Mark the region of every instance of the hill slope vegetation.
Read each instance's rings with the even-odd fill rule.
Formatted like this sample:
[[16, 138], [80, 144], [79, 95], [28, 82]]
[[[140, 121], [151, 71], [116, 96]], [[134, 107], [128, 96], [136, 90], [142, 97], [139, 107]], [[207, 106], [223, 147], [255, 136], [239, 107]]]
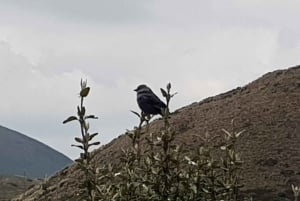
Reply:
[[[300, 185], [300, 134], [300, 65], [286, 70], [280, 70], [268, 73], [256, 80], [243, 87], [239, 87], [230, 91], [192, 104], [182, 108], [174, 112], [171, 117], [171, 124], [177, 129], [176, 141], [185, 145], [187, 149], [196, 149], [201, 142], [194, 135], [204, 135], [207, 131], [212, 135], [222, 135], [222, 128], [230, 128], [232, 119], [234, 119], [235, 130], [247, 130], [240, 138], [238, 142], [238, 146], [241, 151], [244, 164], [244, 168], [242, 176], [243, 190], [244, 193], [253, 195], [254, 200], [270, 200], [291, 199], [292, 195], [291, 188], [291, 184]], [[47, 198], [52, 198], [52, 200], [76, 200], [76, 192], [79, 192], [78, 183], [80, 172], [76, 164], [58, 173], [50, 179], [48, 184], [52, 190], [42, 193], [37, 193], [40, 187], [36, 187], [14, 200], [29, 200], [34, 197], [38, 200], [43, 200]], [[129, 145], [128, 136], [122, 135], [105, 146], [104, 146], [94, 152], [95, 156], [94, 161], [98, 166], [112, 162], [120, 165], [119, 160], [122, 155], [121, 148]], [[157, 131], [162, 125], [162, 120], [155, 120], [149, 125], [152, 132]]]

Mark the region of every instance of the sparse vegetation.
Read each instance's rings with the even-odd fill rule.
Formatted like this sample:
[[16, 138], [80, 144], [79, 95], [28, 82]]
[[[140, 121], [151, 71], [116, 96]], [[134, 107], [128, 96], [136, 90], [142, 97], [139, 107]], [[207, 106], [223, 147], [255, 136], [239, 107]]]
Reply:
[[96, 183], [94, 179], [96, 174], [95, 169], [91, 165], [92, 155], [90, 152], [90, 147], [101, 144], [97, 141], [92, 143], [93, 138], [99, 134], [97, 133], [90, 134], [89, 130], [90, 126], [87, 120], [90, 119], [97, 119], [96, 115], [86, 115], [86, 108], [84, 105], [84, 99], [88, 96], [90, 89], [87, 85], [87, 81], [81, 81], [81, 90], [79, 94], [80, 96], [80, 104], [77, 108], [77, 116], [71, 116], [66, 119], [63, 123], [67, 123], [75, 120], [79, 122], [81, 131], [81, 137], [75, 137], [75, 141], [80, 144], [72, 145], [72, 146], [80, 148], [83, 152], [80, 154], [80, 158], [76, 160], [79, 166], [84, 173], [85, 179], [83, 183], [83, 187], [85, 187], [87, 196], [86, 196], [88, 201], [94, 201], [95, 197]]
[[[170, 84], [162, 92], [168, 107], [164, 111], [161, 119], [152, 121], [151, 117], [139, 112], [133, 112], [138, 118], [137, 126], [109, 144], [92, 153], [87, 148], [86, 153], [92, 158], [88, 167], [90, 171], [91, 191], [94, 197], [89, 197], [86, 182], [82, 182], [81, 186], [75, 185], [70, 188], [68, 187], [85, 177], [85, 169], [79, 169], [78, 163], [49, 181], [52, 187], [61, 179], [65, 181], [62, 185], [68, 192], [55, 191], [63, 195], [57, 196], [57, 200], [87, 200], [108, 201], [139, 200], [143, 201], [154, 200], [163, 200], [178, 201], [182, 200], [211, 201], [215, 200], [234, 201], [275, 200], [286, 201], [299, 200], [298, 174], [296, 166], [291, 167], [291, 159], [296, 163], [297, 150], [295, 144], [299, 142], [293, 126], [298, 122], [297, 112], [287, 110], [291, 101], [295, 106], [298, 100], [291, 96], [284, 95], [282, 101], [276, 100], [276, 104], [268, 105], [279, 95], [272, 92], [274, 87], [269, 77], [264, 77], [250, 85], [212, 98], [182, 109], [173, 114], [169, 113], [169, 104], [173, 99]], [[283, 80], [276, 72], [274, 79]], [[267, 83], [269, 87], [259, 88], [263, 83]], [[264, 107], [257, 107], [258, 103], [265, 103]], [[232, 117], [236, 117], [232, 124], [228, 123]], [[83, 146], [83, 157], [85, 152], [83, 145], [80, 141], [78, 146]], [[52, 200], [55, 196], [53, 192], [49, 192]], [[288, 124], [276, 122], [283, 122], [288, 117]], [[40, 195], [41, 200], [45, 199], [47, 195]], [[78, 117], [72, 117], [68, 120], [78, 120]], [[283, 128], [289, 128], [293, 127], [287, 133]], [[291, 91], [295, 92], [300, 88], [292, 88]], [[285, 156], [293, 157], [284, 161]], [[291, 76], [291, 73], [285, 73], [284, 76]], [[290, 115], [281, 116], [288, 111]], [[219, 114], [223, 117], [215, 119]], [[289, 146], [293, 146], [292, 150], [288, 150]], [[235, 98], [240, 98], [237, 104]], [[267, 95], [260, 98], [262, 93]], [[275, 178], [277, 182], [271, 183]], [[270, 145], [270, 150], [265, 147]], [[271, 136], [270, 131], [274, 131]], [[242, 156], [240, 150], [244, 152]], [[278, 157], [277, 153], [283, 157]]]
[[[132, 147], [124, 152], [123, 168], [118, 175], [119, 179], [116, 185], [118, 190], [114, 196], [114, 200], [155, 200], [159, 201], [168, 200], [197, 200], [214, 201], [218, 200], [231, 201], [238, 199], [239, 189], [242, 187], [239, 182], [239, 175], [242, 163], [235, 144], [242, 132], [228, 132], [224, 128], [225, 144], [215, 150], [211, 147], [209, 142], [214, 139], [207, 136], [203, 138], [204, 145], [200, 147], [195, 153], [185, 152], [183, 145], [175, 144], [175, 140], [177, 132], [170, 124], [169, 120], [170, 118], [169, 105], [171, 98], [175, 95], [170, 93], [171, 84], [167, 84], [167, 90], [161, 89], [162, 93], [166, 100], [167, 108], [162, 112], [163, 126], [158, 133], [150, 133], [148, 127], [148, 118], [141, 114], [134, 112], [140, 119], [140, 124], [131, 132], [127, 133], [131, 140]], [[143, 136], [146, 143], [142, 148], [139, 142]], [[213, 152], [221, 152], [219, 158], [216, 158]], [[146, 122], [146, 128], [142, 128], [143, 122]], [[144, 152], [143, 156], [140, 155], [142, 149]]]
[[[169, 200], [172, 201], [182, 200], [186, 201], [191, 200], [215, 201], [219, 200], [230, 201], [234, 201], [238, 200], [239, 190], [242, 186], [240, 183], [239, 176], [241, 169], [242, 161], [235, 145], [238, 138], [243, 132], [228, 131], [223, 128], [224, 136], [224, 144], [216, 148], [212, 147], [209, 143], [215, 138], [211, 138], [207, 133], [205, 137], [197, 136], [203, 141], [203, 145], [198, 148], [194, 153], [186, 152], [184, 146], [175, 142], [177, 132], [170, 123], [170, 117], [169, 105], [171, 100], [175, 94], [171, 94], [171, 84], [169, 83], [165, 89], [161, 89], [162, 94], [166, 101], [167, 108], [162, 111], [163, 126], [156, 134], [149, 131], [149, 122], [152, 118], [142, 113], [132, 112], [139, 117], [139, 125], [126, 134], [130, 139], [132, 145], [123, 151], [123, 156], [121, 160], [122, 166], [121, 170], [116, 170], [111, 165], [100, 167], [94, 167], [90, 164], [91, 158], [89, 151], [89, 146], [100, 144], [98, 143], [89, 143], [97, 133], [90, 135], [88, 131], [90, 127], [86, 121], [87, 118], [97, 118], [93, 115], [85, 116], [85, 108], [83, 105], [83, 100], [88, 94], [90, 88], [86, 87], [86, 82], [81, 82], [81, 104], [78, 108], [78, 117], [72, 116], [65, 120], [64, 123], [75, 120], [79, 121], [81, 128], [82, 138], [74, 138], [81, 145], [73, 145], [83, 150], [80, 159], [77, 160], [85, 176], [86, 200], [140, 201], [142, 200], [161, 201]], [[145, 143], [141, 143], [142, 139]]]

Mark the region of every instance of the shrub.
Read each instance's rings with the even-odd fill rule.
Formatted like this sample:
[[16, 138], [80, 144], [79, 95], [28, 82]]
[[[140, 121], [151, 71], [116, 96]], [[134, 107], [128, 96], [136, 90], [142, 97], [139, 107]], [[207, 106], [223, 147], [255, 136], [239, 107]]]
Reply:
[[171, 92], [171, 83], [167, 84], [166, 89], [161, 89], [162, 94], [166, 101], [167, 108], [162, 111], [162, 118], [163, 124], [159, 131], [154, 133], [149, 130], [149, 123], [151, 120], [151, 116], [132, 111], [139, 119], [139, 124], [131, 131], [127, 131], [126, 135], [130, 140], [130, 146], [122, 150], [123, 156], [120, 160], [121, 162], [121, 168], [117, 169], [111, 164], [100, 167], [94, 167], [91, 165], [92, 155], [89, 151], [90, 146], [96, 145], [100, 142], [90, 142], [98, 133], [89, 134], [89, 126], [87, 119], [96, 119], [95, 115], [85, 115], [86, 110], [83, 104], [83, 100], [89, 93], [90, 88], [86, 86], [86, 82], [81, 82], [81, 104], [77, 108], [77, 116], [72, 116], [65, 120], [64, 123], [71, 121], [76, 120], [80, 123], [81, 133], [81, 138], [74, 138], [80, 145], [72, 145], [84, 150], [77, 161], [85, 176], [84, 186], [86, 190], [86, 199], [90, 200], [113, 201], [218, 201], [237, 201], [241, 186], [239, 176], [241, 172], [243, 163], [240, 158], [236, 143], [239, 137], [243, 132], [228, 131], [223, 129], [224, 136], [222, 145], [218, 147], [212, 146], [212, 143], [218, 136], [211, 137], [207, 132], [204, 136], [197, 136], [204, 143], [194, 151], [190, 150], [186, 152], [187, 148], [182, 145], [175, 142], [176, 137], [179, 133], [170, 122], [171, 114], [169, 108], [170, 102], [174, 96]]
[[76, 160], [79, 166], [84, 173], [85, 179], [82, 185], [86, 188], [87, 199], [90, 201], [94, 201], [96, 197], [96, 174], [95, 169], [91, 165], [92, 155], [89, 150], [91, 146], [99, 145], [101, 142], [92, 142], [93, 138], [99, 134], [97, 133], [90, 134], [89, 130], [90, 126], [87, 120], [90, 119], [97, 119], [96, 115], [86, 115], [86, 109], [84, 105], [84, 99], [88, 96], [90, 91], [90, 87], [87, 87], [87, 81], [81, 81], [80, 86], [81, 86], [81, 90], [79, 94], [80, 96], [80, 104], [77, 108], [77, 116], [71, 116], [66, 119], [63, 123], [67, 123], [75, 120], [79, 122], [80, 126], [81, 133], [81, 137], [75, 137], [75, 141], [80, 144], [72, 145], [72, 146], [80, 148], [83, 152], [80, 154], [80, 158]]

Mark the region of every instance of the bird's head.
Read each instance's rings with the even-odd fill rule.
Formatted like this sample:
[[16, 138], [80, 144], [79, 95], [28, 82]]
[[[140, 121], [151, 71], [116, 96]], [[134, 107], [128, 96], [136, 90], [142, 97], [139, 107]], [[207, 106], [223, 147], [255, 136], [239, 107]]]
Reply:
[[139, 85], [136, 89], [133, 90], [136, 91], [138, 94], [140, 92], [151, 91], [151, 90], [147, 85], [143, 84]]

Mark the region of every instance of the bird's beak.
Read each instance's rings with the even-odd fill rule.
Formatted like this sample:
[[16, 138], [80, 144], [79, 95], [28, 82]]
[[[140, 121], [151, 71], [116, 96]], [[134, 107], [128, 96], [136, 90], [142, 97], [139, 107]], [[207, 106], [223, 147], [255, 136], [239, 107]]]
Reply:
[[137, 91], [137, 89], [134, 89], [134, 91]]

